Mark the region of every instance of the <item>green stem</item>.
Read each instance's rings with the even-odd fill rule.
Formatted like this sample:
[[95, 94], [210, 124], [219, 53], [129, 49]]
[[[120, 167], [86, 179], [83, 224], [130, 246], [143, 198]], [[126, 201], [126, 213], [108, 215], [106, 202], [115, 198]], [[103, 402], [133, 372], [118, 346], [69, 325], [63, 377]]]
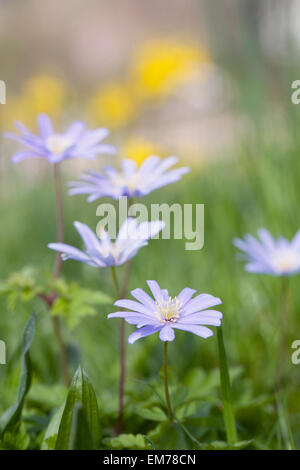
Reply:
[[122, 298], [121, 297], [121, 291], [117, 277], [116, 272], [115, 266], [112, 266], [111, 269], [113, 281], [116, 292], [118, 299]]
[[[60, 175], [60, 164], [54, 164], [54, 176], [55, 192], [56, 210], [57, 232], [56, 242], [62, 243], [64, 238], [63, 219], [63, 208], [62, 193]], [[60, 319], [55, 316], [51, 316], [52, 321], [55, 335], [58, 345], [62, 372], [63, 374], [65, 384], [68, 388], [72, 380], [71, 379], [68, 368], [68, 362], [66, 348], [63, 339], [61, 330]], [[58, 251], [56, 254], [54, 271], [53, 276], [54, 280], [58, 279], [61, 273], [62, 263], [61, 255]]]
[[169, 393], [168, 384], [168, 374], [167, 357], [168, 341], [164, 341], [164, 362], [163, 366], [164, 370], [164, 384], [166, 401], [167, 405], [168, 415], [170, 422], [173, 422], [174, 418], [171, 405]]
[[221, 390], [221, 394], [223, 406], [223, 410], [226, 433], [228, 444], [233, 445], [237, 440], [237, 434], [234, 413], [231, 388], [230, 379], [225, 348], [224, 343], [222, 327], [221, 326], [217, 328], [217, 335], [219, 356], [220, 378]]
[[[126, 370], [126, 359], [125, 336], [125, 320], [122, 318], [120, 322], [120, 368], [119, 391], [118, 419], [114, 434], [118, 435], [121, 433], [123, 424], [124, 395], [125, 378]], [[121, 297], [121, 291], [117, 277], [115, 268], [113, 265], [111, 269], [112, 271], [112, 276], [116, 292], [118, 299], [122, 298]]]
[[288, 280], [286, 277], [282, 277], [281, 282], [279, 298], [279, 335], [277, 353], [276, 380], [275, 378], [275, 391], [279, 391], [281, 387], [283, 379], [284, 373], [284, 360], [286, 356], [287, 346], [287, 333], [289, 302], [289, 289]]

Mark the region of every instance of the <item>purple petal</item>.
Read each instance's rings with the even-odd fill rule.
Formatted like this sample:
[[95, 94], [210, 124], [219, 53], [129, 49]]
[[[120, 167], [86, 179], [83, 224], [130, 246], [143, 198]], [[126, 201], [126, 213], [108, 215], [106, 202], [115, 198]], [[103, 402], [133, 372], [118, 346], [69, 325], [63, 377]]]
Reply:
[[212, 331], [204, 326], [194, 325], [189, 325], [183, 324], [179, 322], [174, 322], [172, 325], [173, 328], [175, 328], [193, 333], [201, 337], [206, 338], [207, 338], [213, 335], [213, 331]]
[[154, 301], [143, 289], [137, 288], [133, 290], [132, 289], [131, 293], [133, 297], [134, 297], [140, 302], [150, 309], [155, 309], [156, 307], [156, 305]]
[[[63, 254], [65, 258], [66, 259], [70, 258], [78, 261], [86, 263], [91, 264], [92, 262], [91, 258], [89, 257], [84, 253], [76, 248], [66, 244], [62, 243], [50, 243], [49, 245], [48, 243], [48, 248], [59, 252]], [[96, 266], [95, 262], [92, 264]]]
[[107, 316], [108, 319], [113, 318], [123, 318], [125, 319], [127, 323], [135, 325], [143, 326], [148, 325], [157, 326], [159, 325], [159, 321], [152, 318], [152, 319], [145, 315], [136, 313], [137, 312], [131, 312], [119, 311], [121, 312], [116, 312], [112, 313]]
[[268, 230], [264, 228], [262, 228], [258, 230], [258, 234], [263, 243], [268, 249], [272, 249], [275, 247], [275, 243], [273, 238]]
[[223, 317], [222, 313], [218, 311], [212, 310], [203, 310], [205, 311], [198, 312], [188, 315], [184, 316], [180, 318], [180, 323], [189, 324], [196, 324], [211, 325], [220, 326], [222, 317]]
[[121, 163], [123, 173], [126, 178], [131, 176], [136, 171], [137, 167], [136, 163], [134, 160], [128, 159], [123, 159]]
[[37, 119], [39, 131], [42, 138], [43, 139], [47, 139], [50, 135], [54, 134], [54, 131], [53, 126], [51, 120], [49, 116], [43, 113], [42, 113], [38, 115]]
[[157, 332], [162, 328], [160, 327], [146, 326], [137, 330], [129, 336], [128, 341], [131, 345], [132, 344], [137, 340], [143, 337], [144, 337], [148, 336]]
[[190, 314], [207, 308], [221, 304], [222, 302], [220, 299], [209, 294], [200, 294], [188, 302], [185, 306], [183, 314], [184, 315]]
[[34, 151], [29, 150], [27, 151], [20, 151], [13, 155], [11, 159], [12, 163], [18, 163], [23, 160], [25, 159], [32, 158], [44, 158], [40, 155], [35, 153]]
[[163, 341], [172, 341], [175, 339], [175, 335], [174, 331], [172, 327], [168, 325], [165, 325], [160, 331], [159, 336], [162, 342]]
[[163, 297], [161, 288], [160, 287], [156, 281], [152, 280], [148, 280], [147, 283], [156, 301], [161, 301], [162, 297]]
[[133, 311], [148, 315], [151, 315], [152, 313], [150, 309], [143, 305], [138, 302], [132, 300], [126, 299], [122, 299], [118, 300], [113, 304], [119, 307], [126, 308], [130, 310], [131, 311]]
[[93, 250], [98, 250], [100, 245], [99, 241], [94, 232], [85, 224], [76, 221], [75, 223], [74, 221], [74, 225], [76, 229], [80, 235], [85, 245], [86, 251]]
[[177, 297], [177, 299], [182, 305], [182, 307], [190, 300], [196, 291], [196, 290], [189, 288], [184, 288]]
[[74, 121], [68, 128], [65, 133], [66, 137], [67, 136], [74, 141], [76, 141], [80, 136], [83, 132], [85, 128], [85, 124], [81, 121]]

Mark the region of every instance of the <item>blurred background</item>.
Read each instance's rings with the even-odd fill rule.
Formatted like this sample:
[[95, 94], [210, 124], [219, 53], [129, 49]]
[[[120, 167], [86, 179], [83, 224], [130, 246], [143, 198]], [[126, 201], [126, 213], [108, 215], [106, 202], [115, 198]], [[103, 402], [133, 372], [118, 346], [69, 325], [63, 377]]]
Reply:
[[[284, 446], [273, 428], [277, 425], [268, 401], [272, 393], [278, 330], [277, 279], [245, 273], [232, 245], [232, 238], [265, 226], [276, 236], [292, 237], [299, 228], [300, 108], [291, 103], [291, 83], [299, 78], [300, 28], [300, 3], [296, 0], [164, 0], [72, 0], [44, 2], [37, 0], [0, 0], [0, 77], [7, 85], [6, 105], [0, 105], [0, 130], [13, 130], [13, 121], [20, 120], [34, 131], [37, 113], [46, 112], [52, 117], [57, 130], [64, 130], [73, 119], [82, 119], [91, 127], [108, 127], [111, 133], [107, 141], [118, 146], [118, 157], [101, 158], [94, 162], [70, 160], [63, 165], [64, 180], [77, 178], [83, 168], [100, 169], [104, 162], [130, 157], [140, 163], [151, 154], [179, 156], [180, 164], [189, 164], [193, 171], [178, 184], [155, 192], [147, 202], [205, 203], [205, 246], [200, 252], [184, 252], [184, 241], [154, 241], [135, 258], [130, 287], [145, 287], [145, 279], [155, 279], [174, 294], [187, 285], [203, 292], [208, 292], [223, 298], [224, 327], [230, 361], [237, 377], [234, 390], [238, 417], [245, 439], [253, 436], [274, 448]], [[26, 278], [39, 277], [52, 268], [53, 256], [45, 246], [56, 238], [51, 167], [46, 162], [29, 160], [13, 166], [9, 160], [17, 145], [2, 139], [0, 162], [0, 248], [1, 254], [0, 275], [3, 280], [26, 266]], [[65, 331], [72, 353], [84, 363], [107, 410], [115, 410], [116, 404], [108, 390], [115, 390], [118, 371], [116, 343], [112, 348], [106, 337], [117, 331], [117, 324], [104, 319], [109, 307], [96, 315], [84, 319], [78, 329]], [[50, 387], [59, 376], [52, 330], [42, 305], [33, 300], [25, 304], [15, 298], [9, 307], [3, 299], [0, 317], [0, 338], [7, 341], [10, 365], [18, 349], [20, 333], [33, 307], [40, 312], [40, 333], [35, 342], [35, 364], [37, 376]], [[210, 371], [217, 367], [214, 337], [206, 342], [178, 333], [178, 342], [174, 343], [170, 360], [183, 385], [197, 384], [192, 371]], [[154, 337], [129, 349], [129, 372], [134, 379], [128, 385], [128, 394], [134, 397], [139, 379], [155, 377], [160, 367], [162, 353]], [[96, 227], [96, 203], [88, 205], [82, 197], [68, 197], [65, 190], [65, 242], [79, 246], [79, 240], [71, 223], [76, 219]], [[109, 273], [96, 271], [70, 261], [64, 265], [64, 277], [113, 294]], [[300, 443], [300, 407], [297, 392], [300, 368], [287, 361], [289, 376], [286, 403], [296, 441]], [[300, 304], [299, 279], [291, 278], [290, 339], [300, 339]], [[15, 389], [17, 372], [1, 366], [0, 375], [7, 385], [0, 390], [0, 408], [8, 406]]]

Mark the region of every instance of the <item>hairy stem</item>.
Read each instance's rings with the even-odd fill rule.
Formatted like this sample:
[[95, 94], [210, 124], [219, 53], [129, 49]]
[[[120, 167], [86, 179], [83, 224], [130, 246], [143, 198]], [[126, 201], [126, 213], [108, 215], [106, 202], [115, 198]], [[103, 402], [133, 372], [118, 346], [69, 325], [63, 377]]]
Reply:
[[219, 357], [220, 378], [221, 394], [222, 399], [224, 420], [226, 432], [227, 440], [228, 444], [233, 445], [237, 440], [237, 435], [234, 412], [230, 380], [229, 372], [226, 353], [223, 336], [222, 326], [217, 327], [217, 334]]
[[[121, 433], [123, 424], [124, 395], [125, 378], [126, 370], [126, 359], [125, 336], [125, 320], [122, 318], [120, 321], [120, 359], [119, 357], [120, 365], [119, 393], [118, 417], [117, 424], [115, 430], [115, 434], [117, 435]], [[111, 269], [112, 271], [112, 276], [116, 292], [118, 299], [122, 298], [121, 297], [121, 291], [117, 277], [115, 268], [113, 265]]]
[[173, 422], [174, 417], [173, 414], [170, 400], [168, 384], [168, 372], [167, 357], [168, 341], [164, 341], [164, 360], [163, 364], [164, 374], [164, 384], [166, 401], [167, 405], [168, 415], [170, 422]]
[[[62, 243], [64, 238], [63, 215], [63, 210], [62, 193], [60, 173], [60, 168], [59, 164], [54, 164], [54, 178], [55, 190], [56, 212], [56, 222], [57, 232], [56, 239], [57, 243]], [[53, 276], [55, 280], [60, 276], [62, 265], [62, 261], [60, 252], [56, 252], [55, 261], [54, 271]]]
[[275, 390], [278, 392], [281, 387], [284, 376], [284, 364], [286, 355], [287, 345], [287, 329], [288, 321], [289, 299], [289, 292], [288, 279], [284, 277], [281, 280], [280, 292], [279, 297], [279, 335], [277, 355], [276, 380], [275, 378]]
[[[58, 243], [62, 243], [64, 238], [63, 219], [63, 209], [62, 194], [60, 174], [60, 168], [59, 164], [54, 164], [54, 178], [55, 190], [56, 212], [57, 235], [56, 239]], [[60, 362], [65, 384], [68, 388], [72, 380], [71, 379], [69, 373], [67, 355], [65, 345], [63, 341], [61, 330], [60, 322], [59, 318], [55, 316], [51, 316], [52, 321], [55, 335], [59, 348]], [[55, 263], [53, 277], [55, 281], [58, 277], [59, 278], [61, 272], [62, 264], [61, 254], [57, 251], [55, 259]]]

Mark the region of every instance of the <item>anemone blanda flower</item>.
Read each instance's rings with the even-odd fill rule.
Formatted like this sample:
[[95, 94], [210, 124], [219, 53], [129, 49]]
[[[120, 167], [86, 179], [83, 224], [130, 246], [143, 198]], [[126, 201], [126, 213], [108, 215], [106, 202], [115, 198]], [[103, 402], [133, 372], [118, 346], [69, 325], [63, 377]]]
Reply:
[[289, 276], [300, 272], [300, 229], [291, 241], [281, 237], [274, 239], [268, 230], [262, 228], [258, 230], [259, 240], [248, 234], [242, 239], [238, 238], [234, 239], [234, 245], [245, 253], [243, 257], [247, 262], [245, 269], [250, 272], [265, 274], [269, 274], [277, 276]]
[[11, 139], [25, 146], [26, 150], [20, 151], [13, 155], [12, 162], [17, 163], [25, 159], [32, 158], [45, 158], [50, 163], [55, 164], [67, 159], [83, 157], [89, 159], [93, 159], [99, 154], [116, 154], [115, 148], [111, 145], [99, 143], [110, 134], [107, 129], [101, 128], [93, 130], [87, 130], [84, 123], [80, 121], [74, 121], [67, 129], [64, 133], [55, 133], [50, 117], [43, 113], [38, 115], [37, 119], [39, 135], [32, 134], [20, 121], [14, 124], [21, 135], [5, 131], [4, 137]]
[[72, 259], [96, 267], [108, 267], [122, 265], [130, 259], [134, 257], [140, 248], [147, 245], [149, 239], [153, 237], [163, 229], [165, 224], [161, 221], [144, 222], [138, 225], [137, 220], [133, 218], [127, 218], [121, 226], [118, 236], [114, 242], [110, 239], [109, 234], [103, 229], [99, 240], [93, 231], [86, 225], [76, 221], [74, 225], [82, 239], [85, 246], [85, 252], [64, 243], [50, 243], [48, 246], [49, 248], [62, 253], [62, 260]]
[[69, 182], [70, 188], [69, 195], [88, 194], [87, 202], [91, 202], [103, 196], [112, 197], [118, 200], [121, 196], [134, 197], [138, 197], [146, 195], [156, 189], [177, 181], [181, 179], [182, 175], [190, 171], [188, 167], [177, 168], [170, 171], [166, 171], [178, 161], [177, 157], [168, 157], [163, 160], [156, 156], [149, 156], [139, 168], [135, 161], [130, 159], [123, 159], [121, 163], [122, 170], [118, 172], [115, 168], [108, 166], [104, 168], [104, 174], [93, 172], [86, 172], [79, 181]]
[[118, 300], [114, 305], [119, 307], [128, 309], [130, 311], [119, 311], [108, 315], [108, 318], [122, 317], [130, 324], [136, 325], [138, 329], [129, 336], [128, 340], [131, 344], [143, 337], [159, 332], [159, 338], [163, 341], [173, 341], [175, 337], [174, 329], [178, 329], [190, 332], [202, 337], [207, 338], [213, 335], [213, 331], [203, 325], [221, 326], [222, 313], [215, 310], [206, 310], [209, 308], [218, 305], [222, 303], [220, 299], [208, 294], [200, 294], [193, 298], [192, 297], [196, 291], [190, 288], [183, 289], [177, 297], [171, 298], [167, 289], [161, 289], [157, 282], [150, 279], [147, 283], [153, 295], [154, 300], [142, 289], [138, 288], [130, 292], [137, 301], [125, 299]]

